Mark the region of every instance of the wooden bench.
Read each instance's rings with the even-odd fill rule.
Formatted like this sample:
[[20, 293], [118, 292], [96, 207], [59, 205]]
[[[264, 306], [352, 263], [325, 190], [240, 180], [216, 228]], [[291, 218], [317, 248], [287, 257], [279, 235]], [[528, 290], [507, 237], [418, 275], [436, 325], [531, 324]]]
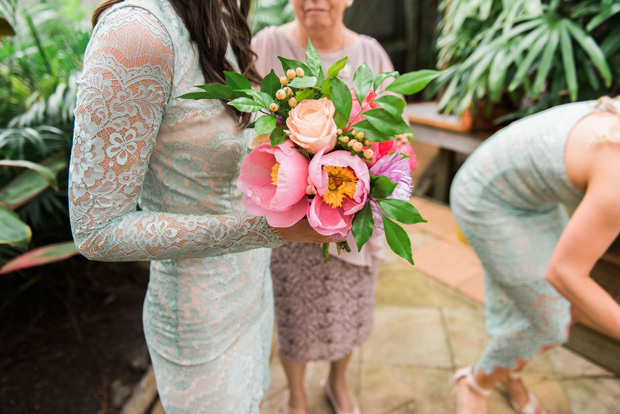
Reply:
[[455, 115], [443, 116], [437, 112], [437, 104], [433, 102], [426, 102], [422, 103], [409, 103], [404, 110], [404, 115], [416, 132], [415, 140], [433, 145], [439, 148], [435, 175], [433, 179], [432, 197], [437, 200], [448, 203], [450, 186], [457, 170], [456, 159], [457, 154], [469, 155], [488, 137], [489, 133], [470, 133], [471, 121], [466, 118], [459, 120]]

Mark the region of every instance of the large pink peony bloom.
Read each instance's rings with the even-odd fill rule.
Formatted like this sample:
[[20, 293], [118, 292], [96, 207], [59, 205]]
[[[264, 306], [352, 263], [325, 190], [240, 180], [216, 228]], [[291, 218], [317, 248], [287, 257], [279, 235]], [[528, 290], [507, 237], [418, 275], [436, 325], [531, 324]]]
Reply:
[[308, 171], [309, 161], [294, 148], [292, 142], [288, 140], [282, 144], [272, 148], [269, 143], [264, 143], [255, 148], [242, 162], [237, 186], [242, 191], [244, 204], [248, 212], [256, 216], [265, 216], [270, 226], [278, 227], [290, 227], [305, 216], [309, 202], [306, 192], [308, 181]]
[[348, 151], [339, 150], [325, 154], [325, 148], [313, 157], [310, 163], [308, 181], [316, 194], [312, 201], [307, 214], [310, 225], [320, 234], [342, 238], [346, 237], [351, 227], [352, 221], [355, 213], [364, 207], [367, 201], [370, 188], [370, 177], [368, 168], [360, 157], [351, 155]]
[[361, 106], [357, 99], [353, 88], [350, 88], [351, 93], [353, 102], [352, 105], [352, 109], [350, 114], [349, 123], [354, 124], [361, 121], [367, 119], [361, 113], [368, 111], [372, 109], [380, 108], [380, 106], [374, 102], [375, 92], [371, 89], [363, 100]]

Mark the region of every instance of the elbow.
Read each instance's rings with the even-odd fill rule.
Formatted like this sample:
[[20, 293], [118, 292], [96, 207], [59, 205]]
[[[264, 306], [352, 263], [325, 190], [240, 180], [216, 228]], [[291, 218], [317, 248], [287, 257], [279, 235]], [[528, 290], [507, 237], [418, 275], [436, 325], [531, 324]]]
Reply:
[[74, 232], [73, 234], [75, 246], [79, 253], [85, 257], [90, 260], [99, 261], [104, 261], [102, 250], [103, 250], [99, 244], [94, 241], [97, 240], [86, 232]]

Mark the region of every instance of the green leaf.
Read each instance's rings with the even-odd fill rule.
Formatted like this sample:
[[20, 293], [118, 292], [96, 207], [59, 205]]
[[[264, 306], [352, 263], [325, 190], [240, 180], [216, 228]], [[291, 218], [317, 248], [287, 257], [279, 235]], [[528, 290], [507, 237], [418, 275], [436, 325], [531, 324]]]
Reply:
[[353, 82], [353, 86], [358, 102], [361, 104], [364, 99], [368, 94], [373, 84], [374, 75], [370, 67], [365, 63], [364, 63], [358, 67], [354, 75]]
[[565, 24], [575, 40], [580, 44], [582, 48], [588, 55], [596, 68], [597, 68], [607, 87], [610, 87], [612, 81], [612, 77], [610, 69], [606, 61], [603, 53], [591, 36], [588, 36], [586, 32], [580, 27], [574, 23], [568, 20], [565, 20]]
[[79, 254], [73, 241], [71, 241], [44, 246], [33, 250], [23, 254], [5, 263], [0, 269], [0, 274], [4, 274], [31, 267], [43, 265], [60, 261], [67, 259], [75, 255]]
[[376, 200], [385, 213], [393, 219], [405, 224], [413, 224], [421, 222], [427, 222], [420, 214], [418, 210], [413, 205], [406, 201], [394, 199], [386, 199], [382, 200]]
[[252, 89], [246, 89], [242, 90], [237, 91], [243, 93], [244, 93], [258, 103], [262, 105], [262, 108], [269, 109], [270, 104], [274, 102], [273, 97], [264, 92], [256, 91]]
[[244, 76], [236, 72], [224, 71], [224, 73], [226, 80], [226, 85], [230, 87], [235, 90], [243, 90], [252, 88], [250, 83], [248, 79]]
[[236, 108], [242, 112], [246, 112], [250, 113], [257, 112], [264, 108], [264, 106], [250, 98], [238, 98], [226, 103]]
[[338, 128], [343, 130], [346, 128], [348, 121], [348, 119], [343, 117], [340, 113], [336, 111], [334, 115], [334, 120]]
[[308, 46], [306, 52], [306, 64], [311, 71], [311, 73], [307, 73], [307, 75], [318, 77], [323, 73], [321, 58], [309, 39], [308, 40]]
[[330, 92], [331, 98], [337, 112], [344, 118], [348, 121], [349, 120], [352, 107], [352, 98], [350, 90], [344, 82], [338, 78], [334, 78], [331, 83]]
[[488, 80], [489, 96], [492, 102], [496, 102], [500, 100], [502, 93], [507, 73], [508, 66], [510, 65], [510, 60], [507, 56], [507, 52], [505, 49], [501, 49], [494, 57], [489, 72]]
[[386, 239], [391, 249], [399, 256], [404, 258], [413, 265], [414, 263], [412, 256], [411, 243], [409, 237], [405, 231], [397, 224], [384, 215], [382, 213], [382, 218], [384, 226]]
[[549, 34], [543, 32], [533, 44], [530, 48], [524, 60], [518, 65], [517, 71], [508, 87], [508, 91], [514, 91], [519, 85], [523, 83], [532, 67], [534, 62], [538, 57], [549, 40]]
[[2, 228], [2, 232], [0, 232], [0, 244], [8, 244], [21, 249], [27, 249], [29, 243], [32, 235], [31, 230], [12, 210], [5, 205], [0, 204], [0, 228]]
[[356, 213], [352, 223], [352, 232], [358, 248], [358, 253], [365, 243], [369, 240], [373, 233], [374, 227], [374, 220], [370, 203], [369, 201], [361, 210]]
[[348, 59], [348, 57], [345, 57], [335, 62], [328, 70], [327, 74], [327, 78], [332, 78], [336, 77], [341, 70], [345, 67]]
[[406, 105], [405, 101], [397, 96], [391, 95], [385, 95], [373, 101], [390, 113], [395, 117], [402, 117], [403, 112]]
[[384, 72], [378, 73], [375, 77], [373, 84], [373, 88], [376, 92], [377, 91], [381, 84], [387, 79], [391, 77], [396, 77], [400, 76], [398, 71], [393, 71], [391, 72]]
[[276, 116], [270, 115], [265, 115], [259, 117], [256, 122], [255, 129], [256, 135], [267, 134], [267, 133], [271, 134], [272, 131], [276, 128], [277, 120]]
[[297, 77], [291, 81], [288, 85], [289, 86], [295, 88], [305, 88], [317, 86], [317, 78], [312, 76], [306, 76], [302, 77]]
[[333, 78], [329, 78], [325, 80], [321, 86], [321, 94], [323, 97], [327, 97], [330, 98], [330, 92], [331, 84], [333, 80]]
[[33, 162], [22, 160], [0, 160], [0, 166], [9, 167], [14, 167], [27, 168], [37, 172], [40, 176], [44, 178], [47, 183], [55, 189], [58, 190], [58, 185], [56, 177], [54, 172], [49, 168], [39, 164]]
[[434, 79], [441, 75], [441, 72], [432, 70], [419, 70], [421, 71], [410, 72], [400, 76], [386, 88], [386, 90], [405, 95], [408, 95], [416, 93], [422, 90]]
[[[4, 203], [11, 209], [15, 209], [31, 200], [49, 187], [49, 182], [37, 172], [29, 169], [16, 177], [0, 190], [0, 202]], [[51, 170], [55, 176], [68, 165], [66, 153], [60, 152], [40, 163], [42, 166]]]
[[229, 100], [234, 98], [233, 91], [230, 86], [224, 85], [217, 83], [212, 83], [210, 84], [200, 85], [196, 86], [206, 91], [204, 92], [191, 92], [180, 96], [177, 98], [188, 99], [192, 99], [196, 100], [201, 99], [220, 99]]
[[404, 133], [414, 133], [414, 130], [400, 117], [396, 117], [386, 110], [381, 108], [380, 108], [367, 111], [363, 114], [367, 121], [377, 130], [385, 134], [393, 136]]
[[537, 73], [532, 89], [532, 98], [536, 99], [542, 90], [552, 65], [554, 57], [556, 53], [560, 36], [559, 30], [553, 30], [550, 34], [549, 40], [544, 51], [538, 68]]
[[370, 124], [367, 120], [362, 120], [350, 126], [358, 132], [364, 132], [365, 136], [365, 139], [375, 142], [381, 142], [389, 140], [394, 138], [393, 136], [387, 135], [379, 131]]
[[388, 177], [384, 176], [379, 176], [375, 177], [371, 177], [370, 190], [370, 196], [375, 197], [373, 198], [383, 199], [388, 197], [392, 194], [398, 183], [393, 183]]
[[271, 147], [284, 143], [288, 137], [287, 136], [287, 135], [283, 133], [286, 128], [286, 126], [281, 126], [277, 127], [271, 132], [270, 137]]
[[315, 95], [315, 93], [313, 89], [305, 89], [305, 90], [297, 92], [295, 97], [298, 102], [301, 102], [306, 99], [314, 99]]
[[265, 93], [273, 97], [276, 93], [281, 87], [279, 77], [275, 73], [273, 68], [266, 77], [262, 80], [261, 87], [261, 92]]
[[287, 70], [290, 69], [296, 70], [297, 67], [301, 67], [304, 71], [306, 73], [312, 73], [312, 72], [308, 67], [308, 66], [301, 62], [296, 60], [289, 59], [279, 56], [278, 55], [278, 59], [281, 61], [284, 74], [286, 74]]

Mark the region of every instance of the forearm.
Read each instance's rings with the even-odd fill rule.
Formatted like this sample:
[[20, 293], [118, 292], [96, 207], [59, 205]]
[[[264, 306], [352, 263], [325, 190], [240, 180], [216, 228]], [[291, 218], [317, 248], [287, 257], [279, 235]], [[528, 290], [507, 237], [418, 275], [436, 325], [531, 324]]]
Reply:
[[160, 260], [190, 257], [201, 257], [216, 256], [263, 247], [277, 247], [283, 243], [279, 236], [267, 225], [265, 219], [252, 216], [245, 212], [210, 216], [196, 216], [165, 213], [131, 212], [101, 225], [81, 228], [74, 222], [74, 236], [79, 251], [89, 259], [105, 261], [129, 261]]
[[588, 276], [583, 276], [571, 275], [567, 273], [560, 273], [549, 271], [547, 274], [547, 280], [583, 314], [583, 315], [594, 323], [603, 331], [608, 335], [620, 341], [620, 305], [600, 286], [592, 279]]

